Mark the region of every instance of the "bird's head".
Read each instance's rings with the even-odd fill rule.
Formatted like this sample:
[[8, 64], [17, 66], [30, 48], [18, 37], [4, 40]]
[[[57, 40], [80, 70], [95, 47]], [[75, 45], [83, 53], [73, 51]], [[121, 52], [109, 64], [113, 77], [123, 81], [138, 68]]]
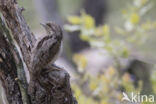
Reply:
[[58, 25], [52, 22], [48, 22], [44, 24], [42, 22], [41, 24], [45, 29], [48, 35], [52, 35], [59, 40], [62, 40], [63, 36], [61, 27]]

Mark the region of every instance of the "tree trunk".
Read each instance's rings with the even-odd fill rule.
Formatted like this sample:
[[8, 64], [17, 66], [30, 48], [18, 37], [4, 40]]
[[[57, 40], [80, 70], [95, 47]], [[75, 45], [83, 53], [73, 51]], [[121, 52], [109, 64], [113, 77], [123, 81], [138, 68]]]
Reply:
[[[6, 96], [9, 104], [75, 104], [77, 103], [75, 99], [72, 94], [70, 83], [69, 79], [70, 79], [69, 75], [64, 69], [57, 67], [59, 66], [52, 65], [49, 67], [45, 66], [39, 76], [36, 76], [38, 80], [33, 83], [35, 92], [33, 94], [29, 94], [27, 90], [28, 86], [32, 86], [26, 81], [25, 73], [23, 65], [26, 64], [26, 66], [29, 72], [32, 70], [30, 64], [31, 57], [32, 55], [31, 51], [34, 46], [36, 42], [36, 39], [33, 34], [30, 30], [25, 21], [22, 15], [22, 11], [25, 9], [19, 7], [16, 1], [17, 0], [0, 0], [0, 10], [3, 16], [6, 23], [12, 34], [10, 36], [10, 34], [5, 26], [5, 25], [2, 20], [1, 22], [0, 29], [0, 78], [2, 82], [3, 88], [4, 86]], [[17, 51], [17, 46], [21, 49]], [[21, 50], [21, 55], [20, 56], [20, 52]], [[16, 41], [17, 45], [15, 44]]]

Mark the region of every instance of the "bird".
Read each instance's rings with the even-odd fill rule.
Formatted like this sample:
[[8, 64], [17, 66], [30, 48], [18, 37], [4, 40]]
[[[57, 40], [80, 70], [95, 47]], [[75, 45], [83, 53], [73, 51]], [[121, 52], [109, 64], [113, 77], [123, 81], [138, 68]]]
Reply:
[[38, 40], [37, 41], [32, 49], [31, 53], [30, 68], [30, 79], [28, 89], [28, 94], [32, 96], [32, 100], [33, 100], [35, 96], [34, 95], [36, 90], [34, 89], [37, 87], [36, 83], [37, 83], [36, 81], [40, 79], [41, 78], [39, 78], [43, 70], [50, 64], [54, 64], [54, 63], [59, 56], [59, 55], [61, 51], [62, 46], [63, 34], [60, 26], [56, 24], [53, 22], [48, 22], [44, 24], [42, 23], [41, 25], [43, 26], [47, 33], [47, 35]]
[[30, 71], [33, 76], [35, 75], [39, 75], [41, 72], [43, 68], [46, 68], [44, 67], [50, 64], [53, 64], [59, 56], [62, 48], [62, 45], [63, 35], [61, 27], [53, 22], [48, 22], [44, 24], [42, 22], [41, 25], [43, 26], [46, 31], [47, 35], [43, 37], [37, 41], [32, 49], [31, 64], [31, 71]]

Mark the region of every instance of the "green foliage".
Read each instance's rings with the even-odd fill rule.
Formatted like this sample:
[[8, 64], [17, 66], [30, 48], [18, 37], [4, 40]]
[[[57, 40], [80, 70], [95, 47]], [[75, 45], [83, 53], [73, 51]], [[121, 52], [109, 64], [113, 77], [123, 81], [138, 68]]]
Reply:
[[[148, 38], [151, 31], [154, 31], [152, 30], [156, 29], [156, 21], [151, 21], [148, 19], [146, 20], [143, 18], [145, 14], [149, 11], [152, 6], [151, 2], [148, 1], [150, 0], [134, 0], [132, 5], [128, 5], [128, 7], [127, 8], [122, 10], [121, 12], [123, 20], [123, 24], [121, 27], [115, 26], [110, 26], [107, 24], [105, 24], [97, 27], [96, 28], [94, 19], [83, 11], [81, 12], [81, 16], [70, 16], [69, 15], [68, 20], [71, 25], [65, 25], [65, 29], [68, 31], [80, 31], [80, 38], [85, 41], [89, 42], [90, 45], [95, 48], [101, 48], [106, 50], [112, 55], [116, 57], [128, 57], [130, 51], [129, 51], [132, 44], [136, 44], [143, 45]], [[116, 36], [112, 35], [112, 32], [109, 30], [115, 31], [115, 35], [118, 35]], [[116, 37], [120, 37], [114, 39], [112, 36]]]
[[[79, 81], [80, 85], [79, 87], [77, 83], [73, 83], [73, 88], [77, 99], [79, 103], [80, 104], [114, 104], [121, 103], [122, 94], [121, 90], [119, 90], [122, 86], [126, 93], [134, 92], [135, 93], [140, 93], [141, 91], [142, 86], [142, 82], [139, 83], [139, 87], [135, 88], [133, 84], [133, 81], [128, 73], [126, 73], [122, 76], [118, 75], [121, 73], [118, 73], [117, 69], [120, 63], [119, 60], [121, 58], [126, 58], [130, 56], [131, 54], [131, 47], [133, 47], [135, 43], [136, 44], [140, 45], [140, 46], [145, 44], [151, 32], [155, 30], [156, 28], [156, 21], [152, 21], [148, 19], [145, 19], [144, 16], [149, 12], [152, 7], [152, 3], [148, 0], [133, 0], [132, 4], [127, 6], [127, 8], [122, 10], [121, 12], [121, 16], [123, 20], [122, 26], [111, 26], [108, 24], [101, 25], [99, 26], [95, 26], [95, 20], [89, 15], [82, 11], [80, 16], [70, 16], [69, 15], [68, 20], [70, 24], [64, 26], [66, 30], [71, 32], [76, 31], [80, 31], [80, 38], [85, 41], [89, 43], [92, 48], [102, 49], [107, 51], [114, 59], [117, 66], [113, 66], [106, 69], [103, 73], [99, 73], [97, 76], [93, 76], [89, 74], [87, 74], [85, 69], [87, 62], [86, 57], [80, 54], [73, 55], [73, 59], [76, 64], [77, 64], [78, 68], [78, 70], [82, 73], [80, 80], [76, 79]], [[155, 79], [156, 74], [154, 72], [152, 76], [153, 87], [155, 92], [156, 92], [156, 77]], [[115, 33], [113, 32], [111, 31], [115, 31]]]
[[[90, 45], [95, 48], [105, 49], [110, 53], [114, 55], [117, 54], [121, 54], [119, 56], [127, 57], [128, 55], [129, 54], [127, 49], [123, 41], [122, 43], [121, 40], [112, 39], [110, 31], [110, 26], [105, 24], [97, 27], [95, 26], [95, 22], [93, 18], [89, 15], [84, 12], [82, 12], [82, 15], [80, 17], [76, 16], [70, 16], [68, 19], [68, 21], [73, 25], [66, 25], [65, 28], [66, 30], [71, 31], [78, 31], [79, 29], [80, 33], [80, 38], [85, 41], [89, 42]], [[119, 55], [115, 55], [117, 56]]]
[[80, 54], [75, 54], [73, 57], [73, 61], [77, 64], [78, 68], [79, 71], [82, 72], [83, 72], [87, 64], [87, 59], [85, 58], [86, 57]]

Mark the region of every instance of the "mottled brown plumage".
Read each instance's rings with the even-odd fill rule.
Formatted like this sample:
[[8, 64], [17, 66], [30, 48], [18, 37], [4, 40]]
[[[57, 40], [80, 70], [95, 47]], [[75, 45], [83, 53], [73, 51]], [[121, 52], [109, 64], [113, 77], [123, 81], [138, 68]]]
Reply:
[[53, 64], [57, 58], [60, 51], [62, 40], [63, 37], [61, 28], [57, 25], [55, 23], [49, 22], [50, 23], [42, 24], [42, 25], [45, 29], [47, 33], [47, 36], [44, 37], [37, 41], [32, 50], [31, 63], [30, 67], [31, 65], [30, 76], [31, 76], [28, 90], [29, 94], [32, 95], [36, 92], [34, 90], [35, 84], [34, 82], [39, 79], [39, 77], [41, 74], [42, 70], [46, 68], [49, 64], [49, 63]]
[[45, 29], [47, 33], [47, 36], [46, 36], [42, 38], [38, 41], [36, 43], [33, 49], [32, 49], [31, 66], [31, 73], [34, 74], [39, 75], [39, 74], [44, 67], [50, 63], [54, 63], [54, 62], [58, 56], [61, 46], [62, 40], [62, 32], [61, 28], [57, 25], [51, 22], [44, 24], [42, 24], [42, 25]]

